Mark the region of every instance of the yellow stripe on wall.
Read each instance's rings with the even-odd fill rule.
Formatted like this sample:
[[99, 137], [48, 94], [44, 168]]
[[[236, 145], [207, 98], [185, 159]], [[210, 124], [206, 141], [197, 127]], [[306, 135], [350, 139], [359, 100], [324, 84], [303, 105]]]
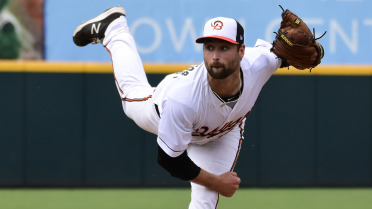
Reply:
[[305, 70], [298, 70], [292, 67], [288, 68], [284, 68], [278, 69], [276, 73], [273, 75], [310, 75], [331, 76], [372, 76], [372, 65], [320, 65], [310, 71], [309, 69]]
[[[113, 72], [111, 63], [101, 62], [56, 62], [34, 61], [16, 61], [0, 60], [0, 72], [16, 72], [39, 73], [111, 73]], [[301, 75], [306, 76], [310, 75], [351, 76], [372, 76], [372, 65], [321, 65], [311, 70], [311, 74], [309, 70], [298, 70], [292, 67], [279, 69], [274, 75]], [[165, 64], [145, 63], [144, 68], [147, 73], [162, 74], [167, 74], [184, 70], [193, 64]]]

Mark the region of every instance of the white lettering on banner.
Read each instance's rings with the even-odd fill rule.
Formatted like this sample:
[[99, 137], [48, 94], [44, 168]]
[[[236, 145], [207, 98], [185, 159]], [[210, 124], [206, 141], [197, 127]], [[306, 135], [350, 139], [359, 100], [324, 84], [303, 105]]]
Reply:
[[[202, 45], [195, 43], [195, 39], [200, 36], [201, 31], [196, 30], [192, 18], [186, 18], [181, 27], [175, 27], [179, 24], [175, 22], [170, 18], [166, 18], [165, 20], [166, 29], [160, 27], [160, 24], [153, 19], [147, 18], [141, 18], [134, 21], [130, 28], [133, 35], [134, 36], [138, 28], [144, 25], [151, 28], [154, 32], [153, 36], [146, 36], [152, 39], [150, 44], [146, 46], [137, 45], [138, 52], [142, 54], [148, 54], [153, 53], [160, 48], [161, 42], [163, 38], [163, 34], [168, 32], [175, 52], [179, 53], [186, 50], [192, 50], [184, 46], [193, 45], [193, 51], [198, 53], [202, 51]], [[345, 29], [345, 23], [334, 19], [329, 20], [328, 26], [326, 20], [319, 18], [309, 18], [304, 20], [311, 30], [313, 28], [317, 29], [318, 26], [323, 26], [321, 32], [318, 28], [315, 35], [317, 37], [324, 33], [324, 30], [328, 31], [327, 36], [321, 40], [322, 44], [327, 40], [329, 43], [329, 54], [338, 54], [342, 53], [337, 51], [342, 44], [346, 46], [352, 54], [357, 54], [360, 49], [359, 48], [360, 30], [365, 31], [367, 30], [360, 26], [372, 26], [372, 19], [356, 20], [358, 19], [351, 20], [349, 29]], [[274, 32], [278, 30], [280, 26], [281, 18], [275, 18], [270, 21], [265, 29], [265, 41], [272, 42], [275, 37]], [[98, 31], [100, 26], [92, 26], [92, 31]], [[366, 36], [371, 37], [371, 33], [364, 32], [362, 38]], [[240, 18], [239, 22], [243, 25], [245, 25], [245, 20]], [[372, 49], [372, 42], [370, 44], [362, 46]], [[327, 29], [323, 29], [326, 24], [329, 28]]]
[[131, 33], [134, 37], [135, 35], [135, 33], [138, 27], [142, 25], [149, 25], [154, 31], [154, 40], [152, 44], [150, 46], [146, 47], [141, 46], [137, 45], [137, 49], [139, 53], [146, 54], [148, 54], [154, 52], [159, 46], [161, 42], [162, 38], [162, 32], [160, 27], [153, 19], [147, 18], [139, 18], [141, 19], [137, 19], [131, 26]]
[[[365, 24], [363, 25], [372, 26], [372, 19], [367, 19], [366, 20], [365, 19], [363, 23]], [[369, 37], [372, 37], [370, 34]], [[371, 47], [372, 50], [372, 45], [370, 45]], [[371, 50], [370, 49], [370, 51], [371, 51]]]
[[[330, 54], [337, 54], [337, 49], [343, 42], [347, 47], [352, 54], [357, 54], [359, 50], [359, 40], [360, 36], [359, 31], [362, 30], [359, 25], [360, 21], [366, 26], [372, 26], [372, 19], [367, 19], [359, 21], [355, 19], [351, 21], [351, 30], [346, 30], [341, 27], [346, 24], [341, 24], [336, 20], [332, 19], [329, 23], [329, 29], [327, 30], [329, 35], [328, 39], [330, 44]], [[266, 28], [265, 33], [265, 41], [271, 42], [274, 40], [275, 36], [274, 32], [278, 30], [280, 26], [281, 18], [276, 18], [271, 21]], [[319, 25], [325, 25], [325, 20], [321, 19], [304, 19], [304, 20], [311, 30], [315, 25], [321, 26]], [[315, 36], [318, 37], [325, 32], [317, 30]], [[371, 44], [367, 47], [372, 49]], [[342, 42], [338, 41], [340, 36]], [[370, 34], [367, 36], [370, 37]]]
[[331, 20], [330, 23], [330, 49], [331, 53], [336, 53], [337, 49], [336, 48], [337, 44], [336, 43], [337, 37], [337, 33], [341, 37], [345, 44], [346, 44], [353, 54], [356, 54], [358, 51], [358, 21], [353, 19], [352, 24], [352, 29], [351, 34], [352, 32], [352, 37], [349, 39], [347, 35], [336, 20]]
[[363, 23], [364, 25], [368, 25], [372, 26], [372, 19], [365, 19]]
[[182, 28], [179, 39], [177, 36], [178, 36], [173, 23], [172, 19], [168, 18], [167, 17], [166, 22], [167, 26], [170, 33], [171, 38], [176, 51], [177, 52], [181, 52], [186, 41], [187, 35], [190, 34], [191, 38], [195, 51], [200, 52], [202, 49], [202, 45], [198, 44], [194, 42], [198, 37], [197, 33], [193, 24], [193, 22], [191, 18], [186, 18], [185, 22]]

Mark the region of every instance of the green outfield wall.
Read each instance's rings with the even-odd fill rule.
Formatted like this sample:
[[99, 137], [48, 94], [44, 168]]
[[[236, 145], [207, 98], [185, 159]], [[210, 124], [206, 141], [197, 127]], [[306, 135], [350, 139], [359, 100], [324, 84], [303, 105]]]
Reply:
[[[110, 63], [58, 63], [1, 61], [0, 69], [0, 187], [47, 187], [52, 186], [71, 187], [91, 187], [184, 186], [188, 184], [169, 176], [156, 162], [156, 136], [143, 131], [124, 115], [121, 106], [121, 101], [115, 86]], [[279, 69], [264, 87], [246, 123], [242, 148], [235, 170], [242, 179], [242, 186], [262, 187], [333, 186], [372, 186], [372, 66], [321, 66], [311, 71], [299, 71], [295, 69]], [[155, 86], [167, 73], [184, 70], [190, 64], [145, 64], [150, 83]]]

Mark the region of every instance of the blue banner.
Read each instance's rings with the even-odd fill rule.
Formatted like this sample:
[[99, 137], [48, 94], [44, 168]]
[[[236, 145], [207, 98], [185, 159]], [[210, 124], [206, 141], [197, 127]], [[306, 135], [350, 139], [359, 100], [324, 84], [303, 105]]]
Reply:
[[246, 46], [253, 46], [258, 38], [272, 42], [274, 36], [273, 32], [278, 30], [280, 24], [282, 11], [278, 5], [282, 5], [285, 9], [289, 9], [303, 19], [311, 29], [315, 27], [316, 37], [320, 36], [327, 30], [327, 34], [318, 41], [324, 46], [326, 54], [321, 63], [332, 64], [372, 64], [372, 1], [362, 0], [231, 0], [159, 0], [155, 1], [151, 0], [74, 0], [57, 1], [45, 0], [45, 56], [48, 61], [110, 61], [110, 57], [106, 50], [100, 45], [91, 45], [82, 48], [75, 46], [72, 40], [73, 31], [83, 21], [94, 17], [109, 7], [120, 5], [124, 7], [127, 13], [128, 24], [136, 41], [137, 47], [143, 62], [168, 63], [196, 63], [203, 60], [202, 45], [196, 44], [195, 39], [201, 35], [204, 23], [209, 18], [221, 16], [234, 18], [240, 22], [245, 29]]

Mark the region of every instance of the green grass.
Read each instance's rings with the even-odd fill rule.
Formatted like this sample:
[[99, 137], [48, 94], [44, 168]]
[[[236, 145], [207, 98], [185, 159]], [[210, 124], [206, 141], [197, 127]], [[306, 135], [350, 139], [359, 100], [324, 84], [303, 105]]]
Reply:
[[[0, 209], [170, 209], [187, 208], [190, 200], [190, 190], [186, 188], [184, 189], [0, 189]], [[357, 189], [353, 188], [341, 189], [322, 189], [318, 188], [290, 189], [250, 189], [242, 188], [231, 198], [221, 197], [218, 209], [238, 209], [242, 208], [257, 209], [372, 209], [372, 188]]]

